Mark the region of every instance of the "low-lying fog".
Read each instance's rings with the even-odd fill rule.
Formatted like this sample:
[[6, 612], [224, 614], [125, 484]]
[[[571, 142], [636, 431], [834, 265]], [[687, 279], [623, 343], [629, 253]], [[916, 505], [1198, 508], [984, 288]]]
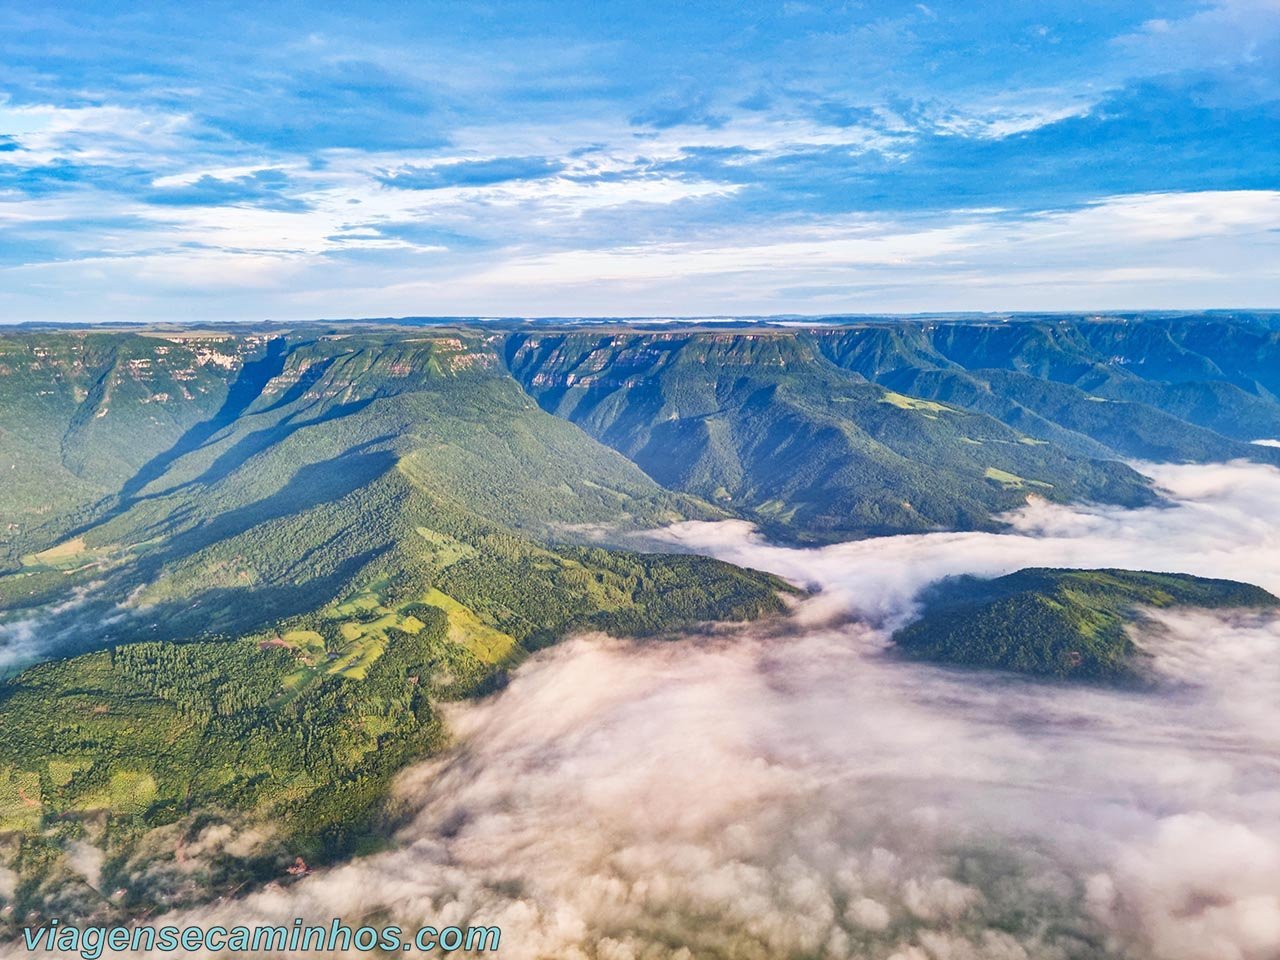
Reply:
[[90, 604], [90, 598], [97, 583], [74, 589], [70, 599], [25, 614], [21, 613], [0, 623], [0, 677], [16, 673], [33, 663], [56, 656], [71, 655], [94, 646], [87, 638], [100, 634], [102, 626], [120, 621], [126, 614], [120, 609]]
[[530, 660], [500, 695], [452, 711], [456, 748], [404, 775], [399, 793], [416, 812], [393, 849], [240, 902], [186, 916], [240, 922], [382, 915], [405, 922], [500, 924], [506, 958], [862, 958], [912, 960], [1129, 957], [1168, 960], [1272, 960], [1280, 955], [1280, 619], [1247, 614], [1163, 613], [1141, 639], [1170, 681], [1165, 693], [1132, 693], [1047, 684], [900, 662], [885, 652], [888, 633], [907, 618], [921, 586], [952, 573], [999, 574], [1030, 565], [1131, 567], [1237, 578], [1280, 591], [1280, 469], [1235, 464], [1147, 468], [1175, 502], [1172, 507], [1126, 511], [1033, 504], [1015, 515], [1013, 533], [898, 537], [808, 550], [769, 546], [742, 523], [684, 524], [663, 533], [672, 541], [819, 588], [787, 621], [676, 642], [627, 643], [595, 637], [576, 638]]

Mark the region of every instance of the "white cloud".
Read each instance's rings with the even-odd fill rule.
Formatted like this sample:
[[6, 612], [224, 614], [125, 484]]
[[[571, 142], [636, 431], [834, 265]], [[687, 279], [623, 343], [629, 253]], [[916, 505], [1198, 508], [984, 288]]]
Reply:
[[[743, 184], [695, 175], [694, 151], [725, 148], [717, 162], [730, 170], [742, 150], [757, 164], [824, 149], [907, 159], [921, 130], [999, 138], [1086, 113], [1107, 85], [1091, 84], [1085, 91], [1023, 86], [957, 106], [938, 101], [907, 121], [882, 104], [863, 123], [839, 127], [812, 119], [812, 92], [765, 112], [742, 112], [718, 129], [691, 127], [639, 131], [605, 108], [578, 109], [571, 118], [536, 115], [519, 124], [496, 121], [455, 127], [447, 150], [332, 150], [307, 157], [220, 140], [186, 114], [108, 105], [75, 107], [0, 103], [0, 129], [18, 133], [24, 149], [0, 153], [3, 168], [67, 161], [131, 169], [126, 179], [0, 205], [0, 221], [15, 230], [8, 249], [21, 252], [24, 242], [43, 262], [3, 268], [0, 312], [15, 319], [168, 319], [193, 296], [204, 319], [298, 318], [325, 314], [690, 314], [965, 309], [1094, 309], [1119, 306], [1271, 306], [1280, 271], [1280, 192], [1218, 191], [1115, 196], [1078, 209], [1017, 215], [1001, 210], [932, 210], [928, 215], [773, 215], [767, 228], [722, 222], [713, 211], [718, 201], [746, 192]], [[566, 165], [562, 174], [532, 180], [421, 191], [387, 188], [378, 179], [385, 170], [505, 156], [544, 156]], [[307, 209], [276, 210], [240, 203], [165, 206], [143, 202], [147, 189], [181, 188], [206, 176], [226, 180], [267, 169], [289, 173], [282, 193]], [[1205, 21], [1267, 43], [1270, 3], [1240, 1], [1141, 33], [1163, 43]], [[339, 56], [334, 38], [313, 37], [306, 48]], [[71, 317], [65, 289], [96, 312]], [[108, 218], [131, 222], [128, 227], [85, 226]], [[661, 172], [666, 162], [683, 162], [682, 172]]]
[[18, 137], [24, 150], [10, 154], [0, 153], [0, 164], [16, 164], [24, 167], [70, 157], [78, 162], [111, 165], [123, 164], [144, 156], [154, 158], [156, 152], [189, 146], [190, 119], [184, 115], [108, 105], [67, 107], [49, 104], [15, 105], [3, 98], [0, 102], [0, 131]]
[[819, 310], [1036, 309], [1096, 309], [1122, 303], [1147, 306], [1175, 305], [1179, 302], [1269, 304], [1280, 273], [1280, 192], [1241, 191], [1121, 196], [1077, 210], [1014, 218], [964, 211], [919, 223], [868, 216], [847, 217], [768, 231], [765, 236], [728, 229], [696, 240], [510, 257], [458, 282], [484, 291], [485, 302], [506, 305], [511, 312], [538, 312], [552, 302], [573, 302], [582, 313], [635, 313], [786, 312], [794, 308], [797, 295]]
[[[703, 228], [688, 239], [605, 245], [585, 216], [614, 207], [632, 220], [647, 204], [655, 209], [721, 192], [722, 185], [667, 181], [577, 184], [561, 178], [468, 191], [383, 189], [360, 167], [333, 166], [305, 192], [313, 209], [294, 212], [245, 207], [158, 207], [130, 202], [101, 210], [95, 195], [28, 202], [2, 213], [18, 228], [43, 218], [110, 214], [141, 218], [151, 226], [114, 232], [107, 255], [4, 269], [0, 305], [9, 318], [71, 319], [50, 289], [78, 289], [98, 312], [86, 319], [173, 319], [173, 293], [195, 296], [203, 319], [304, 318], [320, 315], [680, 315], [794, 312], [798, 303], [815, 312], [964, 309], [1093, 309], [1200, 305], [1272, 306], [1280, 271], [1280, 191], [1242, 191], [1120, 196], [1079, 209], [1013, 217], [1000, 211], [967, 211], [907, 220], [861, 215], [748, 231], [735, 227]], [[426, 240], [379, 234], [379, 224], [420, 224]], [[434, 238], [473, 234], [484, 241], [474, 248]], [[334, 257], [363, 249], [380, 251], [380, 259]], [[559, 253], [530, 252], [561, 244]]]
[[1065, 507], [1039, 499], [1007, 517], [1013, 533], [958, 532], [900, 536], [836, 544], [818, 551], [800, 551], [764, 543], [746, 521], [690, 522], [667, 528], [661, 536], [688, 548], [711, 552], [734, 563], [766, 569], [822, 589], [822, 594], [807, 606], [810, 623], [846, 610], [892, 627], [913, 615], [913, 598], [926, 584], [960, 572], [996, 576], [1027, 566], [1083, 567], [1102, 565], [1240, 579], [1280, 593], [1280, 519], [1272, 519], [1280, 487], [1280, 472], [1270, 466], [1240, 462], [1226, 465], [1191, 466], [1135, 464], [1179, 505], [1174, 510], [1162, 505], [1132, 510], [1110, 507]]
[[1131, 67], [1146, 73], [1174, 72], [1187, 64], [1221, 68], [1258, 64], [1266, 48], [1280, 39], [1280, 4], [1275, 0], [1219, 0], [1182, 19], [1153, 19], [1144, 24], [1141, 30], [1116, 38], [1115, 44], [1121, 56]]
[[[119, 90], [63, 90], [64, 103], [0, 104], [0, 131], [18, 136], [22, 149], [0, 151], [0, 172], [70, 161], [100, 186], [74, 182], [75, 171], [45, 172], [66, 202], [9, 194], [3, 220], [27, 223], [56, 208], [62, 220], [44, 234], [7, 237], [6, 257], [43, 259], [53, 270], [9, 269], [0, 288], [0, 314], [21, 319], [163, 319], [185, 306], [174, 294], [197, 295], [205, 317], [308, 316], [320, 304], [345, 315], [412, 313], [688, 313], [960, 309], [1091, 309], [1121, 306], [1271, 305], [1278, 271], [1275, 208], [1264, 191], [1110, 198], [1089, 211], [1022, 217], [944, 209], [933, 199], [929, 216], [833, 218], [821, 213], [831, 190], [812, 154], [827, 152], [865, 158], [868, 183], [892, 183], [885, 162], [913, 171], [911, 152], [938, 132], [987, 139], [1010, 137], [1088, 113], [1136, 79], [1175, 72], [1242, 71], [1217, 94], [1197, 87], [1196, 102], [1275, 99], [1280, 23], [1275, 0], [1222, 0], [1176, 18], [1155, 19], [1109, 44], [1081, 43], [1079, 56], [1047, 55], [1039, 68], [1021, 68], [1000, 41], [989, 52], [991, 70], [947, 70], [935, 31], [954, 16], [922, 3], [901, 16], [831, 15], [822, 29], [783, 32], [763, 65], [735, 46], [713, 48], [694, 71], [707, 71], [718, 126], [635, 127], [626, 119], [654, 90], [631, 94], [615, 88], [618, 39], [488, 35], [479, 46], [435, 36], [383, 37], [323, 24], [262, 50], [249, 45], [232, 66], [264, 86], [264, 109], [280, 109], [297, 63], [338, 79], [353, 64], [385, 73], [389, 87], [423, 99], [428, 141], [449, 140], [442, 149], [319, 149], [241, 141], [230, 122], [239, 109], [252, 121], [253, 103], [241, 103], [236, 77], [181, 76], [191, 112], [172, 108], [172, 91], [141, 91], [134, 76]], [[567, 166], [563, 177], [416, 193], [379, 186], [380, 169], [500, 156], [544, 156]], [[289, 198], [307, 203], [307, 211], [245, 210], [243, 205], [157, 207], [136, 201], [152, 187], [172, 187], [269, 168], [290, 171]], [[717, 149], [717, 167], [729, 170], [745, 150], [754, 164], [777, 162], [760, 195], [781, 187], [786, 196], [773, 213], [732, 177], [698, 179], [692, 155]], [[425, 237], [360, 235], [345, 228], [419, 223]], [[150, 285], [162, 269], [128, 263], [135, 256], [171, 263], [187, 283]], [[753, 90], [768, 92], [766, 110], [728, 103]], [[109, 216], [156, 222], [120, 231], [99, 226]], [[1017, 28], [1041, 46], [1052, 28], [1022, 23]], [[737, 195], [734, 211], [721, 212], [715, 201]], [[666, 162], [682, 162], [681, 173], [658, 173]], [[1095, 32], [1113, 18], [1083, 20]], [[91, 303], [94, 316], [71, 316]]]
[[1090, 97], [1065, 97], [1060, 91], [1019, 91], [1011, 102], [994, 101], [969, 104], [962, 110], [951, 110], [935, 121], [937, 129], [942, 132], [964, 136], [997, 139], [1031, 131], [1064, 120], [1087, 115], [1094, 106], [1097, 94]]
[[67, 649], [70, 644], [82, 638], [88, 628], [99, 629], [105, 624], [116, 622], [123, 615], [115, 612], [105, 613], [100, 609], [92, 609], [91, 616], [81, 616], [93, 599], [94, 591], [102, 585], [99, 581], [75, 589], [70, 599], [43, 609], [38, 615], [9, 617], [0, 623], [0, 673], [5, 673], [48, 657], [53, 650]]

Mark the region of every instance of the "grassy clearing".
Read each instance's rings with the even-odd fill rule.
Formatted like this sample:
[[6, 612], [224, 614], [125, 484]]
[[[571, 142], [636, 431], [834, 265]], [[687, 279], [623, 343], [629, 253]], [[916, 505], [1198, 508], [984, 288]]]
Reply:
[[77, 537], [33, 555], [32, 559], [39, 564], [54, 565], [77, 557], [85, 552], [86, 546], [84, 537]]
[[281, 639], [286, 645], [307, 655], [322, 655], [326, 652], [323, 637], [315, 630], [292, 630], [282, 634]]
[[89, 757], [78, 759], [67, 758], [59, 759], [51, 759], [48, 764], [48, 779], [51, 786], [55, 788], [65, 787], [79, 771], [89, 769], [94, 761]]
[[112, 774], [108, 782], [102, 789], [86, 794], [78, 799], [76, 807], [83, 812], [106, 810], [116, 814], [133, 815], [142, 813], [158, 796], [158, 787], [154, 777], [149, 772], [122, 770]]
[[431, 561], [440, 568], [444, 568], [476, 554], [476, 549], [446, 534], [431, 530], [425, 527], [417, 526], [415, 531], [428, 543], [431, 554]]
[[1029, 486], [1045, 489], [1052, 489], [1052, 484], [1036, 480], [1030, 480], [1009, 472], [989, 466], [983, 473], [986, 478], [1000, 483], [1007, 489], [1019, 489]]
[[937, 402], [908, 396], [891, 391], [887, 391], [884, 397], [879, 400], [880, 403], [886, 403], [905, 410], [925, 411], [934, 413], [945, 412], [952, 412], [952, 408]]
[[83, 537], [77, 537], [36, 553], [26, 555], [20, 558], [21, 564], [30, 571], [49, 570], [59, 571], [69, 576], [89, 567], [100, 567], [107, 561], [110, 548], [102, 547], [94, 548], [87, 545]]
[[797, 511], [797, 507], [788, 505], [784, 501], [777, 499], [770, 499], [759, 504], [754, 511], [762, 520], [772, 524], [790, 524], [793, 520]]
[[367, 590], [359, 593], [332, 608], [331, 614], [334, 618], [359, 617], [384, 608], [381, 607], [380, 596], [371, 590]]
[[11, 767], [0, 771], [0, 831], [31, 830], [39, 828], [42, 812], [40, 778], [37, 773], [22, 771]]
[[[321, 618], [333, 626], [323, 628], [330, 638], [329, 646], [320, 630], [294, 629], [260, 641], [266, 645], [284, 645], [300, 654], [302, 663], [283, 678], [280, 700], [286, 702], [299, 696], [324, 674], [338, 674], [353, 680], [364, 680], [371, 665], [386, 653], [392, 629], [415, 635], [424, 630], [424, 623], [413, 611], [423, 605], [440, 608], [448, 620], [448, 641], [464, 648], [483, 662], [492, 665], [519, 661], [525, 653], [513, 637], [486, 623], [468, 607], [436, 588], [419, 597], [389, 606], [383, 594], [385, 583], [376, 581], [321, 612]], [[455, 549], [447, 537], [439, 537], [440, 545], [445, 550]], [[466, 546], [455, 541], [459, 556]]]
[[433, 587], [422, 599], [425, 604], [438, 607], [446, 613], [449, 623], [449, 640], [466, 648], [486, 663], [496, 664], [512, 660], [520, 650], [514, 638], [484, 623], [467, 607]]
[[379, 631], [372, 631], [357, 638], [343, 654], [329, 666], [329, 673], [338, 673], [352, 679], [363, 680], [369, 668], [386, 650], [387, 640], [386, 635]]

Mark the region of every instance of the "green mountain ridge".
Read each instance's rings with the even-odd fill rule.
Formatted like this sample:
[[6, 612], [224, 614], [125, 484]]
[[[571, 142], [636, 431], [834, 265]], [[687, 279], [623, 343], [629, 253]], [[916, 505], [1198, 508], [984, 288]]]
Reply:
[[[173, 635], [252, 628], [267, 616], [313, 608], [368, 563], [410, 563], [396, 545], [416, 541], [415, 527], [432, 525], [431, 511], [471, 515], [539, 540], [572, 524], [613, 523], [647, 527], [686, 518], [712, 519], [723, 514], [691, 498], [666, 492], [621, 456], [595, 443], [569, 424], [542, 413], [501, 370], [497, 358], [484, 344], [449, 337], [411, 342], [352, 338], [300, 342], [283, 354], [277, 370], [233, 419], [216, 429], [194, 428], [201, 441], [163, 456], [163, 467], [141, 470], [97, 520], [76, 530], [75, 549], [63, 547], [54, 568], [27, 554], [15, 575], [0, 584], [16, 602], [50, 599], [39, 587], [51, 579], [53, 595], [78, 582], [95, 581], [101, 603], [131, 597], [140, 605], [169, 603], [162, 615]], [[222, 619], [187, 609], [204, 594], [226, 593]], [[79, 573], [67, 565], [84, 560]]]
[[6, 480], [0, 502], [0, 571], [29, 548], [50, 547], [76, 524], [90, 520], [93, 506], [112, 497], [152, 458], [162, 453], [198, 424], [212, 418], [227, 399], [231, 385], [262, 351], [266, 338], [258, 335], [160, 338], [132, 333], [0, 334], [0, 467]]
[[698, 495], [749, 517], [776, 538], [824, 541], [860, 536], [945, 529], [994, 529], [995, 515], [1023, 504], [1029, 492], [1060, 501], [1095, 500], [1132, 506], [1151, 502], [1155, 497], [1139, 475], [1122, 463], [1078, 456], [1035, 440], [982, 413], [898, 393], [826, 363], [808, 337], [770, 332], [755, 334], [537, 334], [511, 337], [506, 346], [511, 371], [546, 410], [576, 422], [593, 436], [627, 455], [664, 486]]
[[1028, 323], [907, 324], [892, 328], [882, 325], [816, 334], [820, 349], [832, 362], [899, 391], [981, 410], [1041, 440], [1072, 445], [1081, 453], [1179, 461], [1260, 459], [1248, 442], [1280, 435], [1280, 381], [1275, 372], [1280, 353], [1280, 332], [1251, 324], [1207, 319], [1199, 323], [1118, 318], [1101, 320]]
[[[375, 397], [399, 395], [418, 374], [413, 352], [433, 342], [467, 343], [457, 358], [422, 363], [491, 362], [489, 390], [501, 379], [627, 458], [669, 491], [691, 494], [725, 513], [754, 519], [782, 539], [817, 540], [944, 528], [994, 528], [998, 517], [1032, 490], [1053, 499], [1137, 504], [1154, 496], [1140, 477], [1118, 461], [1130, 458], [1198, 462], [1241, 458], [1280, 464], [1280, 453], [1249, 441], [1280, 436], [1280, 332], [1260, 321], [1209, 316], [1192, 319], [1141, 318], [915, 321], [889, 320], [811, 329], [546, 330], [409, 328], [316, 325], [260, 330], [17, 333], [0, 338], [0, 461], [10, 481], [0, 499], [0, 570], [89, 527], [180, 465], [188, 469], [250, 422], [265, 428], [225, 455], [243, 458], [308, 424], [298, 401], [341, 414], [338, 392], [347, 391], [352, 413]], [[1024, 480], [1021, 488], [992, 479], [988, 469]], [[230, 462], [205, 459], [212, 480]], [[377, 349], [386, 363], [363, 366]]]
[[1143, 654], [1125, 629], [1143, 620], [1143, 608], [1278, 608], [1280, 600], [1262, 588], [1229, 580], [1200, 578], [1182, 574], [1139, 572], [1113, 569], [1073, 570], [1030, 568], [989, 580], [969, 576], [947, 579], [926, 592], [921, 618], [894, 633], [895, 648], [910, 658], [951, 665], [1006, 670], [1040, 677], [1110, 684], [1141, 683], [1147, 679]]

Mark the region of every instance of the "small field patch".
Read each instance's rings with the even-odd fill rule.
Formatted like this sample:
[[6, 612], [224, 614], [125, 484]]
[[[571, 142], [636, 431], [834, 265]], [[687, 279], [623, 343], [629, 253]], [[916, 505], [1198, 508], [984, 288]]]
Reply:
[[892, 405], [901, 409], [932, 412], [953, 412], [951, 408], [943, 404], [923, 399], [908, 396], [891, 391], [887, 391], [885, 395], [878, 402]]
[[998, 482], [1007, 489], [1018, 489], [1030, 486], [1046, 489], [1052, 489], [1052, 484], [1036, 480], [1030, 480], [1004, 470], [988, 466], [983, 475], [988, 479]]

